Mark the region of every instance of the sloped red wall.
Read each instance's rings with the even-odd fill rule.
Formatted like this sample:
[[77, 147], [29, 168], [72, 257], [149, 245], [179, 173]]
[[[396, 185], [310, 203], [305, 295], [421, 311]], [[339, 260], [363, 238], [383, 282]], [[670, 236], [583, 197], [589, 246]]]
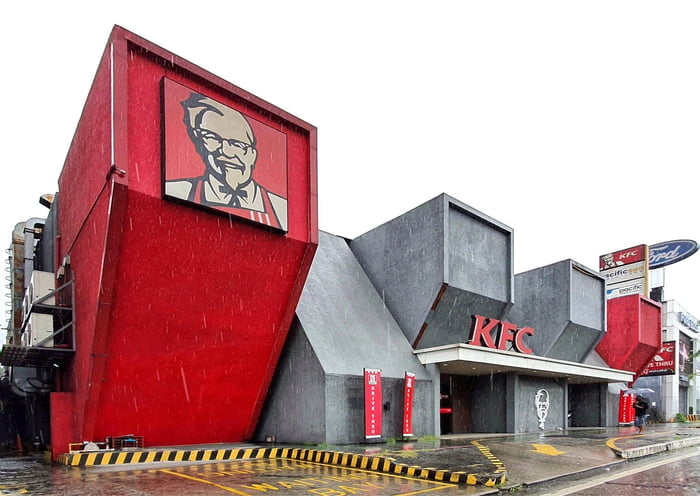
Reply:
[[[70, 254], [69, 277], [75, 281], [76, 355], [71, 367], [63, 373], [64, 390], [72, 403], [72, 441], [95, 440], [126, 434], [144, 436], [145, 445], [169, 445], [247, 440], [253, 432], [317, 244], [316, 165], [316, 133], [315, 128], [121, 28], [115, 26], [102, 59], [59, 182], [59, 260]], [[160, 83], [164, 76], [209, 95], [285, 133], [287, 138], [289, 227], [286, 235], [161, 198], [161, 158], [162, 144]], [[115, 166], [127, 173], [110, 172], [113, 146]], [[53, 446], [54, 453], [66, 452], [67, 446]]]
[[607, 305], [607, 330], [602, 340], [598, 343], [596, 350], [611, 368], [631, 371], [637, 374], [641, 372], [661, 345], [661, 307], [659, 303], [638, 295], [630, 295], [608, 300]]

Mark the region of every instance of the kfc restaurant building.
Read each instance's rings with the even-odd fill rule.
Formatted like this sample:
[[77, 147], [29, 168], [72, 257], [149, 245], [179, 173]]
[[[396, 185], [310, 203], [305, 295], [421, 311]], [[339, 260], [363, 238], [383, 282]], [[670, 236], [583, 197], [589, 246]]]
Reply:
[[616, 426], [620, 387], [635, 380], [632, 372], [610, 368], [596, 350], [606, 331], [605, 279], [570, 259], [514, 276], [512, 270], [513, 230], [447, 195], [441, 195], [351, 241], [321, 231], [319, 245], [258, 428], [258, 434], [290, 442], [353, 443], [363, 441], [363, 369], [381, 370], [383, 437], [401, 437], [406, 404], [403, 397], [405, 371], [415, 374], [412, 410], [412, 435], [472, 432], [529, 432], [577, 426]]
[[570, 259], [516, 275], [513, 271], [513, 229], [444, 193], [352, 240], [317, 230], [316, 128], [122, 28], [115, 27], [103, 56], [59, 180], [59, 191], [51, 206], [39, 245], [44, 255], [40, 271], [52, 274], [54, 301], [24, 305], [25, 323], [38, 313], [54, 312], [52, 340], [28, 341], [26, 326], [14, 330], [0, 357], [4, 366], [57, 370], [50, 384], [50, 442], [54, 456], [67, 451], [69, 443], [135, 434], [148, 446], [275, 440], [282, 443], [345, 443], [461, 432], [529, 432], [579, 426], [617, 426], [618, 390], [632, 382], [660, 345], [660, 306], [640, 294], [618, 298], [614, 308], [606, 301], [606, 278]]

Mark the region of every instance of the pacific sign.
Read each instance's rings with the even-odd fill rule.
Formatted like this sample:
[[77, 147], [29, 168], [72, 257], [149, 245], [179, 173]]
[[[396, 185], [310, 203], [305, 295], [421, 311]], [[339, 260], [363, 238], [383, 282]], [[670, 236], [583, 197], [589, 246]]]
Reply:
[[[527, 347], [524, 343], [524, 337], [527, 335], [534, 335], [534, 330], [529, 327], [518, 328], [515, 324], [486, 317], [479, 315], [473, 315], [474, 322], [468, 345], [483, 346], [494, 349], [506, 350], [508, 342], [512, 343], [512, 346], [515, 351], [526, 354], [532, 354], [533, 350]], [[492, 336], [493, 330], [496, 330], [496, 335]]]
[[675, 240], [649, 246], [649, 268], [654, 269], [670, 265], [689, 257], [699, 250], [697, 242], [690, 240]]

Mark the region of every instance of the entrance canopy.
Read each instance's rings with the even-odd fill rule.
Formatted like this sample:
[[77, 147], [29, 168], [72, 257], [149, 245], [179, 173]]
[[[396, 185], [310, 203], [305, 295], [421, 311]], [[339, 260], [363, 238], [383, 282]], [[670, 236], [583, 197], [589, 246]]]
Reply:
[[634, 381], [634, 373], [627, 371], [619, 370], [519, 353], [469, 345], [462, 343], [423, 349], [413, 350], [422, 364], [435, 364], [440, 368], [440, 373], [457, 375], [478, 376], [506, 373], [517, 373], [525, 375], [552, 378], [566, 378], [569, 383], [598, 383], [602, 382], [613, 383], [621, 382], [628, 383]]

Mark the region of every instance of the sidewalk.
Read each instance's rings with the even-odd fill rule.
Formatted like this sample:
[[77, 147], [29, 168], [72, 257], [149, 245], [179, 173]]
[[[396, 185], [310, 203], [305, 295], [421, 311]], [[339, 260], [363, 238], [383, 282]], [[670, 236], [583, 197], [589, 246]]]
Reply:
[[540, 435], [513, 435], [510, 439], [503, 437], [484, 441], [494, 454], [501, 459], [506, 469], [508, 485], [530, 485], [627, 462], [632, 459], [687, 447], [700, 445], [700, 423], [688, 424], [658, 424], [646, 426], [642, 434], [638, 434], [635, 427], [595, 428], [580, 428], [557, 432], [547, 432]]
[[439, 481], [485, 486], [533, 484], [569, 475], [625, 462], [630, 459], [676, 449], [700, 445], [700, 422], [682, 424], [658, 424], [646, 426], [641, 436], [634, 427], [582, 428], [524, 434], [467, 434], [443, 436], [439, 439], [392, 443], [314, 447], [242, 444], [147, 448], [139, 450], [88, 452], [61, 455], [58, 463], [78, 467], [112, 465], [171, 464], [176, 463], [185, 464], [267, 458], [286, 458], [408, 476]]

